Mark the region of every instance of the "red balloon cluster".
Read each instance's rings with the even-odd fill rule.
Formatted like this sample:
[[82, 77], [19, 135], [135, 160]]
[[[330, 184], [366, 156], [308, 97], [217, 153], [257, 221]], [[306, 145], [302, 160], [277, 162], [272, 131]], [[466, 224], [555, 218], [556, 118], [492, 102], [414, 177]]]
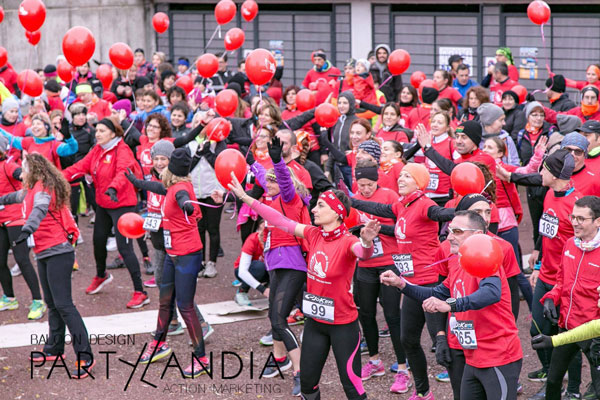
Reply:
[[473, 276], [480, 278], [486, 278], [491, 276], [497, 272], [502, 264], [503, 260], [503, 252], [497, 240], [492, 237], [485, 234], [475, 234], [466, 239], [459, 248], [459, 262], [464, 270]]
[[252, 51], [246, 58], [246, 74], [251, 82], [257, 85], [262, 85], [268, 83], [274, 76], [276, 69], [276, 63], [274, 58], [270, 51], [262, 48], [259, 48]]
[[519, 100], [519, 104], [521, 104], [524, 102], [525, 102], [527, 95], [527, 90], [524, 86], [520, 85], [516, 85], [510, 89], [511, 91], [515, 92], [518, 96]]
[[161, 34], [165, 32], [168, 28], [170, 23], [169, 18], [166, 13], [160, 12], [156, 12], [158, 13], [155, 13], [152, 19], [152, 23], [154, 28], [157, 33]]
[[426, 75], [424, 72], [420, 71], [416, 71], [411, 74], [410, 81], [411, 85], [415, 88], [419, 88], [421, 83], [427, 79]]
[[253, 0], [245, 0], [241, 7], [241, 14], [244, 19], [248, 22], [252, 21], [256, 16], [258, 12], [258, 7], [257, 3]]
[[3, 47], [0, 46], [0, 68], [2, 68], [7, 63], [8, 59], [8, 55], [7, 50]]
[[26, 31], [33, 32], [38, 31], [42, 26], [45, 20], [46, 16], [46, 8], [44, 4], [41, 0], [25, 0], [21, 2], [19, 7], [18, 14], [21, 25], [25, 28]]
[[214, 13], [216, 21], [219, 25], [223, 25], [228, 23], [235, 17], [236, 11], [236, 7], [235, 3], [231, 0], [221, 0], [215, 7]]
[[190, 75], [185, 75], [179, 78], [176, 80], [175, 85], [180, 87], [185, 91], [186, 95], [190, 93], [193, 89], [194, 88], [194, 84], [192, 79]]
[[311, 90], [307, 89], [302, 89], [297, 93], [296, 98], [296, 105], [298, 110], [302, 112], [309, 110], [315, 107], [316, 103], [316, 99], [314, 94]]
[[220, 184], [226, 189], [228, 188], [228, 184], [232, 181], [231, 176], [232, 171], [240, 183], [245, 176], [247, 171], [247, 165], [244, 156], [238, 151], [234, 149], [226, 149], [218, 155], [215, 161], [215, 174]]
[[112, 83], [113, 79], [112, 67], [107, 64], [103, 64], [98, 67], [96, 71], [96, 75], [97, 79], [101, 82], [104, 89], [105, 90], [109, 90]]
[[144, 220], [139, 214], [133, 212], [129, 212], [122, 215], [118, 220], [117, 227], [120, 233], [127, 238], [136, 239], [144, 236], [146, 232], [143, 228]]
[[399, 75], [405, 72], [409, 68], [411, 59], [410, 58], [410, 54], [406, 51], [402, 49], [396, 49], [389, 55], [388, 60], [388, 69], [392, 75]]
[[218, 70], [218, 60], [215, 55], [210, 53], [206, 53], [198, 58], [196, 65], [198, 72], [202, 77], [206, 78], [210, 78], [215, 75]]
[[29, 43], [34, 46], [38, 44], [41, 39], [41, 33], [38, 29], [37, 31], [31, 32], [30, 31], [26, 31], [26, 39], [27, 37]]
[[64, 82], [70, 82], [73, 78], [73, 77], [75, 70], [69, 63], [65, 61], [62, 61], [58, 63], [57, 68], [57, 72], [60, 79]]
[[0, 6], [0, 24], [3, 21], [4, 17], [4, 11], [2, 6]]
[[334, 126], [338, 120], [340, 114], [336, 107], [329, 103], [322, 103], [316, 108], [315, 113], [315, 118], [318, 124], [323, 127], [329, 128]]
[[544, 24], [548, 22], [550, 18], [551, 12], [550, 8], [546, 2], [541, 0], [535, 0], [530, 3], [527, 9], [527, 14], [529, 19], [535, 24], [540, 25]]
[[43, 91], [43, 83], [41, 79], [38, 74], [34, 71], [30, 69], [26, 69], [19, 73], [17, 77], [17, 84], [20, 90], [27, 95], [33, 97], [37, 97], [41, 95]]
[[231, 51], [236, 50], [241, 47], [244, 43], [245, 39], [245, 34], [243, 30], [236, 27], [229, 30], [226, 34], [224, 40], [224, 45], [226, 50]]
[[455, 192], [463, 196], [474, 193], [481, 193], [485, 186], [485, 179], [482, 172], [475, 164], [468, 162], [464, 162], [457, 165], [451, 172], [451, 185]]
[[207, 138], [212, 141], [219, 142], [226, 139], [231, 131], [231, 123], [223, 118], [215, 118], [209, 122], [205, 128]]
[[76, 67], [85, 64], [93, 56], [95, 49], [95, 40], [93, 35], [88, 28], [81, 26], [75, 26], [67, 31], [63, 38], [62, 45], [63, 53], [67, 61], [72, 65]]
[[134, 60], [134, 55], [132, 49], [126, 44], [122, 42], [117, 42], [110, 47], [109, 52], [109, 58], [111, 62], [117, 69], [126, 70], [130, 68], [133, 64]]
[[238, 95], [234, 90], [230, 89], [225, 89], [218, 93], [215, 99], [216, 109], [219, 115], [223, 117], [227, 117], [232, 115], [236, 110], [238, 106]]

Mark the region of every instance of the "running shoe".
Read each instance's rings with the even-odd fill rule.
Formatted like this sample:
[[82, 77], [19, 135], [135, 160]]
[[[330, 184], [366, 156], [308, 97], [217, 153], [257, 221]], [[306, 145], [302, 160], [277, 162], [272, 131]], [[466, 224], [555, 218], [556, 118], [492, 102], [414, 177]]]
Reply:
[[528, 378], [530, 381], [539, 382], [546, 382], [547, 378], [547, 372], [542, 369], [541, 369], [528, 373]]
[[206, 322], [202, 324], [203, 339], [205, 340], [215, 332], [211, 325]]
[[[170, 355], [172, 351], [166, 342], [163, 342], [159, 345], [157, 341], [153, 340], [148, 346], [146, 350], [140, 359], [140, 363], [143, 364], [153, 363]], [[155, 351], [154, 355], [151, 354]]]
[[71, 379], [82, 379], [86, 378], [90, 375], [90, 371], [92, 370], [95, 365], [95, 360], [82, 360], [76, 363], [76, 367], [71, 373]]
[[186, 378], [195, 378], [201, 375], [206, 374], [210, 371], [209, 360], [205, 357], [200, 358], [200, 362], [195, 356], [192, 363], [188, 367], [184, 369], [183, 373]]
[[109, 269], [115, 269], [124, 268], [125, 266], [123, 259], [120, 255], [118, 255], [111, 264], [107, 265], [106, 268]]
[[[106, 250], [109, 252], [113, 252], [117, 250], [117, 246], [116, 239], [115, 237], [109, 237], [107, 241]], [[90, 223], [94, 223], [92, 222], [90, 221]]]
[[54, 361], [60, 357], [62, 355], [64, 361], [65, 356], [62, 354], [53, 354], [45, 352], [44, 351], [40, 352], [35, 351], [35, 356], [30, 355], [28, 360], [35, 362]]
[[379, 337], [390, 337], [390, 334], [388, 326], [387, 325], [384, 329], [380, 330], [379, 331]]
[[145, 287], [153, 288], [157, 287], [157, 284], [154, 277], [152, 277], [152, 278], [148, 280], [143, 283]]
[[364, 337], [365, 336], [361, 337], [360, 346], [361, 355], [362, 354], [367, 354], [369, 353], [368, 346]]
[[235, 298], [235, 302], [240, 306], [251, 306], [252, 304], [248, 297], [248, 293], [244, 292], [240, 292], [239, 289], [236, 293]]
[[79, 234], [76, 244], [79, 245], [84, 243], [84, 240], [81, 234], [80, 236]]
[[232, 284], [233, 287], [240, 287], [242, 284], [243, 283], [239, 280], [237, 279], [233, 281]]
[[292, 326], [297, 325], [304, 324], [305, 318], [304, 314], [299, 310], [301, 309], [296, 309], [291, 312], [291, 313], [287, 320], [288, 324], [288, 325]]
[[205, 269], [203, 275], [203, 277], [208, 278], [212, 278], [216, 277], [218, 273], [215, 262], [211, 261], [207, 261], [205, 265]]
[[104, 274], [107, 275], [103, 278], [100, 278], [96, 276], [93, 278], [92, 282], [88, 287], [86, 290], [86, 294], [94, 294], [98, 293], [102, 290], [104, 286], [111, 282], [112, 282], [113, 278], [111, 274]]
[[361, 377], [363, 381], [368, 380], [373, 377], [377, 376], [381, 376], [385, 375], [385, 368], [383, 363], [380, 359], [377, 363], [372, 362], [374, 361], [369, 361], [362, 367], [361, 372]]
[[445, 372], [440, 373], [435, 376], [435, 378], [438, 382], [442, 382], [446, 383], [450, 382], [449, 375], [447, 371], [443, 371]]
[[145, 305], [150, 303], [150, 300], [146, 294], [142, 292], [137, 292], [137, 291], [133, 293], [131, 300], [127, 303], [126, 307], [129, 308], [135, 309], [143, 307]]
[[585, 393], [584, 392], [583, 399], [586, 400], [598, 400], [594, 387], [591, 382], [588, 385], [588, 386]]
[[267, 334], [262, 337], [261, 338], [259, 341], [260, 344], [264, 346], [272, 346], [273, 344], [272, 331], [269, 331]]
[[47, 309], [47, 307], [44, 301], [42, 300], [33, 300], [28, 315], [28, 319], [31, 320], [37, 320], [42, 318], [44, 314], [44, 313]]
[[10, 310], [14, 310], [18, 309], [19, 306], [18, 301], [15, 297], [8, 297], [4, 294], [0, 300], [0, 311]]
[[297, 371], [297, 372], [293, 374], [293, 384], [292, 395], [297, 397], [301, 396], [301, 388], [300, 375], [300, 371]]
[[219, 247], [219, 248], [218, 252], [217, 257], [221, 257], [220, 258], [224, 257], [224, 252], [222, 248], [223, 247]]
[[541, 389], [537, 393], [532, 396], [527, 399], [529, 400], [544, 400], [546, 397], [546, 385], [545, 382]]
[[566, 391], [562, 398], [564, 400], [581, 400], [582, 397], [580, 393], [571, 393], [567, 391]]
[[15, 264], [10, 270], [11, 276], [15, 277], [21, 275], [21, 271], [18, 265], [19, 264]]
[[[286, 356], [283, 361], [279, 362], [275, 361], [266, 366], [261, 377], [270, 378], [274, 377], [278, 375], [280, 371], [282, 372], [287, 370], [292, 367], [292, 363], [290, 359]], [[277, 365], [279, 368], [278, 370]]]
[[398, 363], [397, 362], [393, 363], [390, 367], [390, 371], [394, 373], [398, 373]]
[[406, 393], [412, 385], [409, 375], [405, 372], [401, 371], [395, 375], [394, 382], [390, 388], [390, 392], [397, 393]]
[[151, 261], [149, 257], [144, 257], [143, 260], [143, 265], [145, 269], [145, 274], [148, 275], [153, 275], [155, 270], [154, 266]]
[[[172, 324], [170, 323], [168, 327], [167, 336], [175, 336], [180, 335], [184, 333], [184, 330], [182, 324], [178, 322], [177, 324]], [[156, 333], [156, 330], [155, 330], [151, 332], [151, 336], [155, 337]]]
[[417, 391], [413, 392], [413, 395], [407, 400], [434, 400], [434, 397], [432, 392], [431, 389], [428, 393], [424, 394], [417, 394]]

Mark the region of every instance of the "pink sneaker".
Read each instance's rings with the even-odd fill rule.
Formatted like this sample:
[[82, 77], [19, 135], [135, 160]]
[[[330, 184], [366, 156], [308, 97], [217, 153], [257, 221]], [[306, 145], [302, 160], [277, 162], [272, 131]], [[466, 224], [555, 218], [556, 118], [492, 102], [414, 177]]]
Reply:
[[406, 372], [400, 371], [395, 376], [395, 380], [393, 384], [390, 388], [390, 392], [397, 393], [406, 393], [412, 385], [410, 378]]
[[157, 285], [154, 277], [144, 282], [144, 286], [152, 288], [157, 287]]
[[431, 390], [425, 395], [420, 395], [415, 391], [411, 397], [407, 400], [434, 400], [434, 397], [432, 392]]
[[375, 376], [383, 376], [385, 373], [385, 368], [381, 360], [377, 365], [370, 361], [362, 367], [361, 376], [362, 380], [367, 380]]

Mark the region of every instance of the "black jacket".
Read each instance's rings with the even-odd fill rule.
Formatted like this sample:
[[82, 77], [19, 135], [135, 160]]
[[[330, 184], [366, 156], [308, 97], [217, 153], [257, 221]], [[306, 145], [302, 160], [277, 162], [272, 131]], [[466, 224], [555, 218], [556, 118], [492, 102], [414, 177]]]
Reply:
[[505, 116], [506, 117], [505, 122], [504, 130], [509, 133], [511, 137], [516, 143], [518, 135], [521, 130], [525, 128], [527, 122], [524, 111], [516, 107], [509, 110], [504, 110]]
[[519, 131], [516, 143], [517, 145], [517, 149], [519, 152], [519, 156], [523, 165], [527, 165], [529, 161], [533, 155], [535, 147], [540, 137], [545, 136], [550, 137], [554, 131], [554, 127], [550, 124], [548, 122], [544, 122], [542, 128], [542, 133], [538, 137], [534, 143], [532, 143], [529, 133], [524, 129]]
[[569, 97], [568, 94], [564, 93], [559, 97], [559, 99], [552, 103], [551, 104], [551, 109], [558, 112], [562, 112], [567, 111], [577, 106], [576, 105]]

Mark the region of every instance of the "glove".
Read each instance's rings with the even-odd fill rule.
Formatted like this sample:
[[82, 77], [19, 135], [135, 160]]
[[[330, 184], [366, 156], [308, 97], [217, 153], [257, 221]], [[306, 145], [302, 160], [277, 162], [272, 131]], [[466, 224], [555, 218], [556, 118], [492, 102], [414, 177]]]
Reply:
[[[124, 172], [125, 177], [132, 183], [134, 183], [137, 179], [136, 177], [130, 168], [127, 168], [127, 172]], [[109, 195], [107, 190], [107, 193], [110, 197], [110, 193]]]
[[330, 142], [329, 136], [327, 131], [323, 131], [320, 135], [319, 137], [320, 139], [320, 143], [324, 145], [324, 147], [328, 147], [327, 146]]
[[273, 164], [278, 164], [281, 160], [282, 146], [280, 141], [278, 137], [276, 136], [271, 139], [272, 140], [271, 144], [268, 144], [268, 151], [271, 158]]
[[448, 368], [451, 362], [451, 357], [446, 335], [437, 335], [436, 338], [436, 349], [435, 354], [437, 363], [443, 367]]
[[15, 247], [20, 244], [26, 241], [31, 234], [30, 232], [23, 230], [22, 231], [16, 240], [12, 243], [12, 247]]
[[69, 121], [65, 118], [63, 118], [61, 122], [61, 126], [60, 131], [63, 136], [64, 140], [71, 138], [71, 135], [69, 127]]
[[191, 203], [186, 203], [183, 208], [183, 211], [189, 216], [193, 214], [195, 209], [193, 204]]
[[108, 189], [104, 194], [110, 197], [111, 201], [116, 202], [118, 202], [117, 192], [116, 189], [112, 188], [108, 188]]
[[252, 151], [248, 152], [246, 159], [247, 164], [251, 166], [251, 165], [255, 163], [255, 159], [254, 159]]
[[543, 313], [544, 317], [550, 321], [553, 325], [557, 325], [558, 321], [558, 316], [557, 312], [556, 307], [553, 300], [548, 298], [544, 302], [543, 309]]
[[552, 338], [549, 336], [541, 334], [539, 334], [531, 339], [532, 347], [536, 350], [546, 348], [552, 348], [553, 346]]
[[211, 144], [209, 140], [206, 140], [203, 146], [198, 146], [196, 153], [199, 156], [201, 156], [210, 152], [210, 146]]

